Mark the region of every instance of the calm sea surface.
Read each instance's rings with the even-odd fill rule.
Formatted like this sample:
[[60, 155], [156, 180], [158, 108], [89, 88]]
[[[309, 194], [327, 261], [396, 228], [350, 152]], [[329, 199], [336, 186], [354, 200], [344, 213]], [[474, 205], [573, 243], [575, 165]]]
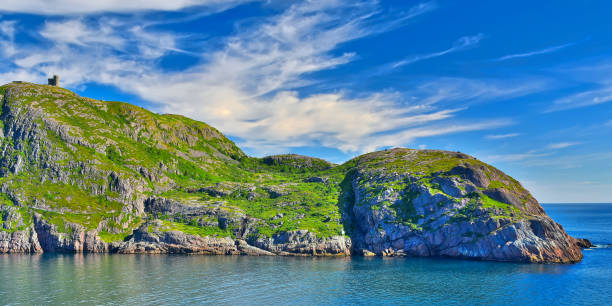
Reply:
[[[198, 304], [205, 303], [238, 304], [511, 304], [612, 304], [612, 248], [585, 250], [583, 262], [572, 265], [519, 264], [454, 260], [402, 258], [305, 258], [217, 256], [121, 255], [0, 255], [0, 304], [73, 304], [77, 303], [88, 304]], [[591, 239], [595, 244], [612, 244], [612, 204], [597, 204], [563, 205], [547, 204], [544, 209], [572, 235]]]

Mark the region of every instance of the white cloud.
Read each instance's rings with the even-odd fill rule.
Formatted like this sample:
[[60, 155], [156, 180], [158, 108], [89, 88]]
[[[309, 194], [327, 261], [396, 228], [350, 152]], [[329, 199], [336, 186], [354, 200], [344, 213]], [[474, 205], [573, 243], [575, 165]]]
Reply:
[[534, 150], [524, 153], [505, 154], [501, 154], [491, 155], [486, 157], [483, 159], [491, 163], [500, 162], [520, 162], [528, 160], [542, 157], [546, 157], [551, 155], [551, 153], [544, 152], [540, 152]]
[[0, 55], [9, 58], [13, 56], [17, 53], [14, 41], [14, 37], [16, 32], [16, 26], [17, 22], [13, 20], [2, 20], [0, 23]]
[[28, 71], [29, 70], [17, 69], [19, 70], [15, 70], [7, 72], [0, 73], [0, 84], [5, 84], [14, 81], [28, 80], [32, 80], [41, 79], [45, 77], [45, 75], [40, 73]]
[[[453, 106], [451, 102], [464, 99], [481, 100], [523, 95], [538, 89], [541, 84], [515, 82], [510, 86], [496, 80], [443, 79], [431, 80], [416, 87], [407, 95], [392, 91], [355, 93], [344, 91], [303, 94], [295, 89], [310, 82], [309, 73], [330, 69], [348, 63], [356, 57], [354, 53], [337, 54], [333, 52], [341, 44], [397, 27], [413, 18], [431, 10], [434, 6], [429, 2], [417, 6], [395, 19], [381, 18], [377, 3], [361, 2], [342, 3], [330, 0], [300, 3], [293, 5], [280, 14], [259, 22], [252, 22], [248, 28], [237, 27], [235, 34], [222, 40], [222, 48], [198, 55], [199, 64], [178, 72], [161, 71], [156, 60], [168, 52], [183, 52], [181, 39], [175, 35], [151, 30], [122, 19], [75, 18], [46, 23], [41, 32], [44, 42], [39, 49], [28, 47], [21, 48], [13, 63], [19, 67], [12, 75], [0, 75], [0, 81], [20, 76], [26, 80], [44, 80], [44, 75], [59, 74], [66, 86], [75, 86], [89, 82], [111, 85], [155, 103], [155, 111], [183, 114], [209, 123], [227, 134], [240, 138], [239, 144], [261, 154], [285, 152], [291, 147], [308, 146], [322, 146], [338, 148], [346, 152], [364, 152], [387, 146], [404, 146], [418, 138], [469, 131], [493, 129], [513, 123], [505, 119], [472, 120], [465, 122], [456, 118], [458, 112], [466, 108]], [[478, 38], [461, 39], [457, 46], [472, 45]]]
[[18, 67], [29, 69], [45, 63], [51, 63], [60, 61], [62, 59], [62, 55], [54, 54], [34, 53], [36, 54], [29, 54], [24, 57], [20, 57], [14, 60], [14, 62]]
[[91, 14], [107, 12], [128, 12], [158, 10], [159, 11], [174, 11], [193, 6], [226, 7], [234, 6], [248, 1], [232, 0], [132, 0], [97, 0], [93, 1], [71, 0], [3, 0], [0, 11], [26, 13], [46, 15], [61, 15], [84, 14]]
[[[461, 101], [478, 102], [488, 100], [497, 100], [513, 98], [523, 96], [544, 90], [550, 86], [546, 80], [536, 79], [507, 79], [503, 80], [489, 79], [479, 79], [453, 78], [445, 77], [422, 83], [417, 88], [415, 94], [419, 94], [427, 96], [422, 102], [425, 104], [432, 104], [451, 101]], [[466, 105], [470, 103], [463, 103]]]
[[554, 101], [552, 106], [547, 109], [546, 112], [551, 112], [567, 110], [584, 107], [607, 103], [612, 101], [612, 87], [604, 86], [598, 89], [587, 91], [565, 97]]
[[12, 40], [14, 39], [16, 21], [12, 20], [5, 20], [0, 22], [0, 34]]
[[548, 145], [548, 148], [551, 149], [561, 149], [577, 145], [582, 144], [579, 142], [560, 142], [558, 143], [553, 143]]
[[564, 96], [553, 101], [551, 105], [543, 111], [546, 113], [569, 110], [586, 107], [590, 107], [607, 103], [612, 102], [612, 62], [604, 60], [589, 64], [573, 65], [567, 65], [563, 68], [559, 68], [557, 72], [562, 73], [567, 77], [576, 81], [576, 84], [583, 86], [589, 86], [589, 88], [582, 91]]
[[515, 137], [520, 136], [520, 134], [518, 133], [510, 133], [506, 134], [500, 134], [488, 135], [484, 137], [487, 139], [495, 140], [500, 139], [512, 138]]
[[479, 43], [483, 39], [484, 35], [482, 33], [472, 36], [465, 36], [460, 38], [454, 43], [452, 47], [442, 51], [410, 57], [404, 59], [393, 63], [382, 69], [386, 70], [395, 69], [407, 65], [420, 61], [433, 58], [442, 56], [451, 53], [459, 51], [465, 50]]
[[566, 44], [560, 45], [547, 48], [528, 52], [507, 55], [496, 59], [495, 61], [503, 61], [512, 59], [529, 57], [539, 55], [556, 52], [557, 51], [561, 50], [570, 46], [574, 45], [576, 43], [568, 43]]
[[390, 147], [403, 146], [408, 143], [412, 142], [416, 139], [421, 138], [472, 131], [487, 130], [493, 129], [506, 126], [513, 124], [513, 121], [506, 119], [498, 119], [494, 120], [468, 123], [451, 123], [447, 122], [443, 123], [429, 124], [417, 127], [405, 129], [398, 132], [384, 135], [370, 135], [366, 138], [365, 145], [361, 151], [362, 153], [375, 150], [376, 148], [385, 147]]
[[470, 125], [441, 128], [437, 127], [419, 128], [424, 125], [453, 117], [453, 110], [446, 110], [421, 112], [403, 108], [393, 95], [376, 94], [360, 99], [350, 99], [341, 94], [329, 94], [315, 95], [301, 99], [293, 92], [281, 92], [271, 100], [262, 102], [260, 110], [252, 106], [248, 107], [249, 112], [262, 113], [261, 119], [226, 127], [236, 135], [250, 135], [243, 143], [248, 147], [269, 149], [280, 145], [286, 147], [307, 146], [315, 143], [349, 152], [363, 152], [386, 146], [401, 146], [419, 137], [485, 128], [485, 126]]
[[125, 41], [124, 39], [117, 35], [112, 27], [101, 22], [94, 27], [89, 26], [79, 19], [71, 19], [59, 22], [47, 22], [40, 33], [44, 38], [59, 44], [72, 44], [82, 46], [93, 44], [105, 44], [117, 49], [123, 48]]
[[[518, 153], [498, 154], [486, 156], [485, 160], [492, 163], [499, 162], [505, 162], [520, 163], [526, 166], [544, 166], [544, 165], [568, 168], [575, 167], [576, 158], [564, 156], [562, 157], [554, 157], [555, 151], [556, 150], [562, 149], [581, 144], [580, 142], [559, 142], [557, 143], [552, 143], [540, 149], [530, 150], [526, 152]], [[502, 137], [507, 135], [498, 135]]]
[[[53, 22], [46, 22], [40, 30], [41, 42], [35, 45], [14, 45], [15, 51], [11, 61], [16, 67], [11, 71], [11, 75], [27, 75], [31, 77], [21, 80], [44, 82], [46, 75], [59, 74], [62, 78], [62, 84], [68, 87], [90, 82], [96, 82], [104, 84], [115, 85], [125, 78], [137, 79], [148, 73], [161, 75], [163, 72], [154, 69], [155, 60], [167, 53], [172, 51], [181, 52], [175, 46], [175, 36], [169, 33], [159, 32], [152, 32], [142, 33], [141, 29], [131, 23], [117, 19], [102, 18], [90, 20], [85, 20], [81, 17]], [[0, 81], [4, 82], [11, 81], [8, 73]]]

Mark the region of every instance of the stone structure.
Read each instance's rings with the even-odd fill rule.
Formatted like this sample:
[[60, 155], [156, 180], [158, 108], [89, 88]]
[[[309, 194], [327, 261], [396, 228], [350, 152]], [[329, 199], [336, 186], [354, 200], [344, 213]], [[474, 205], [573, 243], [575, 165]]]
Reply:
[[59, 87], [60, 85], [59, 77], [58, 75], [54, 75], [53, 78], [49, 78], [48, 81], [48, 85], [55, 86]]

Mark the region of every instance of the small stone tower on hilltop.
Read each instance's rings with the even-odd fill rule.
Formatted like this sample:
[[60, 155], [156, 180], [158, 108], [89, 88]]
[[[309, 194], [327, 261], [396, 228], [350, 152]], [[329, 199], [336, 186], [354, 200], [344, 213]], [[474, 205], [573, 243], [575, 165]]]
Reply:
[[58, 75], [53, 75], [53, 78], [49, 78], [48, 81], [48, 85], [55, 86], [59, 87], [60, 86], [60, 82], [59, 77]]

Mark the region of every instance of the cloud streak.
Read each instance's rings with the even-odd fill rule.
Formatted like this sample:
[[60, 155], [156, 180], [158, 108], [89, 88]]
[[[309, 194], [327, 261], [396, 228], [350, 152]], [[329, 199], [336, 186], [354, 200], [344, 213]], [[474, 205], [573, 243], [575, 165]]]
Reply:
[[501, 154], [486, 156], [485, 159], [486, 160], [493, 163], [496, 162], [520, 162], [532, 159], [551, 156], [551, 152], [540, 152], [533, 150], [525, 153], [505, 154]]
[[[525, 166], [553, 166], [566, 169], [578, 167], [578, 162], [582, 160], [577, 156], [558, 155], [558, 150], [582, 144], [581, 142], [560, 142], [556, 143], [552, 143], [542, 148], [519, 153], [498, 154], [486, 156], [484, 159], [491, 163], [506, 162], [515, 163], [519, 163]], [[594, 158], [600, 159], [610, 158], [610, 153], [602, 154], [595, 153], [588, 155]]]
[[451, 53], [460, 51], [465, 50], [476, 45], [483, 39], [484, 35], [481, 33], [473, 36], [465, 36], [460, 38], [449, 48], [445, 50], [437, 52], [426, 54], [418, 55], [406, 58], [388, 65], [384, 70], [391, 70], [396, 69], [400, 67], [408, 65], [421, 61], [446, 55]]
[[174, 0], [170, 1], [166, 0], [98, 0], [92, 1], [70, 0], [4, 0], [0, 8], [0, 12], [12, 12], [45, 15], [66, 15], [89, 14], [95, 14], [107, 12], [116, 12], [123, 13], [141, 11], [177, 11], [188, 7], [199, 6], [218, 9], [226, 9], [252, 0]]
[[516, 137], [521, 135], [518, 133], [509, 133], [507, 134], [502, 134], [488, 135], [484, 137], [487, 139], [494, 140], [511, 138]]
[[555, 100], [553, 104], [544, 112], [547, 113], [568, 110], [585, 107], [592, 106], [612, 102], [612, 87], [603, 86], [602, 88], [597, 89], [583, 92], [575, 94], [562, 98]]
[[547, 48], [528, 52], [506, 55], [499, 58], [495, 59], [495, 61], [504, 61], [513, 59], [530, 57], [538, 55], [546, 54], [556, 52], [566, 48], [575, 44], [576, 43], [566, 43], [568, 44], [564, 44]]
[[557, 143], [553, 143], [548, 145], [548, 148], [551, 149], [562, 149], [581, 144], [580, 142], [561, 142]]

